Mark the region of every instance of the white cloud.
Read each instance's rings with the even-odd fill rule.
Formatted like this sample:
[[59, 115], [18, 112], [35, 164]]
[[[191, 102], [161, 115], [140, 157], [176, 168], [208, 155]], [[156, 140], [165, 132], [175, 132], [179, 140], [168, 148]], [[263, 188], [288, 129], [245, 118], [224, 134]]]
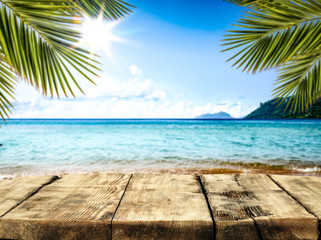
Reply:
[[192, 103], [183, 101], [175, 102], [165, 99], [159, 100], [138, 98], [134, 99], [124, 99], [112, 98], [107, 100], [91, 99], [81, 100], [57, 100], [39, 99], [35, 102], [27, 102], [19, 104], [15, 108], [13, 117], [18, 118], [192, 118], [205, 113], [214, 113], [219, 111], [223, 111], [228, 113], [235, 117], [241, 117], [242, 115], [240, 103], [235, 106], [227, 105], [223, 108], [219, 106], [208, 103], [201, 105], [196, 105]]
[[[86, 95], [78, 97], [77, 99], [44, 99], [38, 94], [32, 94], [29, 96], [18, 96], [18, 101], [15, 105], [12, 117], [17, 118], [193, 118], [205, 113], [215, 113], [221, 111], [227, 112], [234, 117], [241, 117], [247, 114], [249, 111], [243, 108], [241, 102], [234, 103], [227, 100], [218, 103], [206, 102], [202, 104], [196, 104], [185, 97], [178, 99], [170, 95], [166, 89], [159, 88], [151, 79], [147, 79], [143, 80], [137, 77], [126, 81], [122, 81], [104, 76], [100, 79], [95, 80], [98, 86], [91, 86], [85, 89]], [[20, 92], [34, 92], [33, 88], [29, 86], [22, 86]]]
[[161, 99], [166, 99], [167, 95], [165, 91], [157, 88], [151, 79], [141, 80], [139, 78], [135, 78], [125, 82], [122, 82], [115, 79], [111, 79], [105, 76], [104, 78], [99, 79], [95, 80], [97, 86], [86, 89], [86, 93], [85, 97], [80, 95], [80, 99], [99, 98], [103, 97], [104, 98], [112, 98], [119, 99], [124, 98], [126, 99], [141, 98], [158, 100]]
[[147, 99], [166, 99], [167, 95], [164, 91], [158, 90], [157, 90], [146, 96]]
[[132, 75], [135, 76], [139, 73], [140, 73], [140, 71], [136, 65], [133, 64], [129, 66], [129, 70]]

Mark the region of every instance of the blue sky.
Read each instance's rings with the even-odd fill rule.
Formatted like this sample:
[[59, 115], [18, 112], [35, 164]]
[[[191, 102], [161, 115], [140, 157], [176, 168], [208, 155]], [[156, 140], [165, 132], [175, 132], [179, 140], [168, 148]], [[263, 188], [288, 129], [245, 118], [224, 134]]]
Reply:
[[101, 56], [102, 66], [101, 79], [95, 79], [97, 86], [89, 84], [79, 76], [78, 80], [84, 88], [86, 95], [77, 94], [77, 99], [56, 99], [44, 98], [30, 87], [25, 84], [19, 84], [17, 94], [17, 101], [12, 117], [17, 118], [161, 118], [192, 118], [200, 114], [224, 111], [235, 117], [242, 117], [258, 107], [260, 103], [271, 99], [275, 75], [274, 71], [260, 73], [255, 75], [244, 73], [239, 69], [232, 68], [230, 62], [225, 62], [234, 52], [221, 53], [222, 48], [221, 43], [225, 30], [232, 29], [231, 24], [241, 16], [243, 9], [221, 0], [205, 0], [199, 1], [177, 0], [128, 0], [137, 7], [131, 15], [113, 27], [112, 34], [122, 41], [110, 41], [110, 47], [107, 53], [101, 46], [96, 46], [97, 53]]

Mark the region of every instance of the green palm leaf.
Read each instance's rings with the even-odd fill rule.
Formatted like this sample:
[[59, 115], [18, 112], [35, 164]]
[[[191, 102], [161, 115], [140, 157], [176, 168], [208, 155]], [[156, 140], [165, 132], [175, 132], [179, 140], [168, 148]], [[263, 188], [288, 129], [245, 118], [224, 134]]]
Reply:
[[281, 3], [287, 1], [285, 2], [289, 2], [289, 0], [223, 0], [232, 3], [236, 5], [249, 7], [254, 8], [264, 8], [267, 6], [280, 6]]
[[114, 20], [125, 17], [125, 15], [130, 13], [132, 11], [129, 9], [134, 7], [134, 6], [120, 0], [107, 0], [103, 1], [99, 0], [75, 0], [75, 1], [77, 5], [80, 10], [80, 14], [83, 12], [90, 16], [95, 17], [102, 15], [105, 19]]
[[4, 57], [4, 55], [1, 48], [0, 49], [0, 117], [4, 119], [4, 118], [9, 117], [10, 109], [12, 107], [11, 100], [13, 100], [14, 96], [13, 97], [14, 92], [14, 88], [16, 81], [14, 77], [14, 73], [11, 70]]
[[321, 94], [321, 54], [317, 55], [313, 55], [288, 63], [280, 69], [278, 79], [276, 83], [279, 86], [276, 88], [274, 93], [275, 97], [285, 97], [294, 95], [296, 98], [292, 98], [288, 105], [292, 104], [291, 106], [294, 111], [298, 110], [303, 111], [305, 110], [318, 99], [320, 98]]
[[[132, 10], [128, 9], [132, 6], [120, 0], [109, 0], [103, 1], [91, 0], [0, 0], [0, 37], [1, 59], [4, 59], [0, 70], [2, 74], [1, 82], [11, 84], [0, 85], [1, 92], [0, 109], [0, 115], [3, 119], [4, 116], [8, 117], [9, 109], [12, 106], [8, 97], [5, 98], [5, 93], [11, 97], [13, 93], [13, 83], [19, 79], [22, 79], [34, 86], [46, 96], [74, 95], [74, 89], [76, 86], [82, 93], [82, 90], [73, 76], [73, 72], [78, 72], [91, 82], [92, 77], [97, 75], [99, 71], [99, 63], [96, 56], [92, 56], [88, 50], [78, 47], [77, 44], [81, 39], [81, 34], [76, 30], [84, 16], [87, 15], [95, 17], [99, 15], [108, 20], [115, 20], [123, 17]], [[11, 75], [6, 74], [9, 70]]]
[[[279, 72], [277, 83], [278, 87], [275, 90], [275, 96], [280, 97], [293, 96], [292, 106], [294, 110], [298, 109], [302, 111], [305, 109], [320, 97], [320, 78], [318, 69], [321, 50], [321, 0], [294, 0], [292, 1], [271, 1], [262, 8], [252, 8], [235, 25], [238, 29], [229, 31], [231, 33], [227, 35], [226, 34], [223, 45], [228, 47], [224, 51], [235, 49], [241, 49], [233, 56], [228, 60], [234, 60], [233, 65], [246, 71], [254, 73], [263, 70], [277, 68]], [[236, 3], [239, 1], [230, 1]], [[252, 1], [255, 2], [263, 2], [261, 1]]]

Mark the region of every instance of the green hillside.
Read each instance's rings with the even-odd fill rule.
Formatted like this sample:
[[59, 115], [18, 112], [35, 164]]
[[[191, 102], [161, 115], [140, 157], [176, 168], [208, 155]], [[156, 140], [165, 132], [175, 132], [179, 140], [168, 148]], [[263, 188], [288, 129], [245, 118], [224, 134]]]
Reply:
[[320, 99], [313, 104], [306, 112], [300, 113], [291, 113], [289, 107], [287, 110], [286, 107], [288, 99], [285, 101], [279, 106], [278, 107], [278, 102], [275, 100], [271, 100], [264, 103], [261, 103], [260, 107], [245, 117], [244, 119], [321, 119], [321, 99]]

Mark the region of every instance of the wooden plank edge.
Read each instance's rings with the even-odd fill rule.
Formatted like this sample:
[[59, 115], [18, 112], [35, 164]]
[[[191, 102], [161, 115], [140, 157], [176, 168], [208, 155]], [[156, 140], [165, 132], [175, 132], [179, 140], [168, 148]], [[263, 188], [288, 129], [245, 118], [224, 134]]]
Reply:
[[267, 240], [282, 239], [301, 239], [318, 240], [318, 223], [317, 219], [313, 219], [312, 217], [299, 217], [295, 219], [291, 218], [271, 218], [267, 216], [260, 217], [256, 217], [255, 220], [256, 224], [259, 226], [262, 238]]
[[0, 219], [0, 239], [30, 239], [41, 240], [62, 239], [67, 240], [71, 239], [75, 240], [88, 239], [95, 240], [106, 239], [106, 240], [110, 239], [111, 227], [111, 221], [93, 221], [89, 222], [85, 220], [68, 221], [50, 220], [37, 220], [15, 219]]
[[302, 203], [295, 197], [291, 195], [289, 191], [288, 191], [280, 184], [275, 180], [274, 181], [273, 175], [269, 174], [266, 175], [281, 189], [290, 197], [294, 200], [302, 207], [311, 215], [316, 219], [317, 219], [318, 223], [318, 240], [321, 240], [321, 219], [318, 219], [314, 213]]
[[190, 239], [197, 239], [201, 240], [206, 239], [211, 240], [215, 239], [215, 232], [213, 232], [213, 225], [212, 221], [198, 220], [199, 221], [192, 220], [175, 220], [170, 222], [158, 220], [159, 221], [129, 221], [115, 220], [113, 223], [114, 227], [112, 231], [112, 239], [119, 240], [129, 240], [152, 239], [162, 239], [160, 240], [173, 239], [181, 240]]
[[244, 240], [262, 240], [264, 239], [261, 234], [258, 227], [257, 228], [256, 222], [251, 218], [247, 218], [249, 219], [244, 219], [233, 222], [229, 221], [217, 221], [217, 226], [216, 239], [233, 240], [237, 239]]
[[44, 187], [51, 184], [52, 183], [59, 179], [60, 179], [60, 177], [55, 175], [53, 175], [47, 182], [43, 184], [39, 187], [36, 189], [26, 197], [23, 199], [18, 203], [14, 206], [8, 210], [3, 214], [0, 217], [0, 219], [10, 212], [11, 211], [17, 207], [30, 198], [36, 194]]

